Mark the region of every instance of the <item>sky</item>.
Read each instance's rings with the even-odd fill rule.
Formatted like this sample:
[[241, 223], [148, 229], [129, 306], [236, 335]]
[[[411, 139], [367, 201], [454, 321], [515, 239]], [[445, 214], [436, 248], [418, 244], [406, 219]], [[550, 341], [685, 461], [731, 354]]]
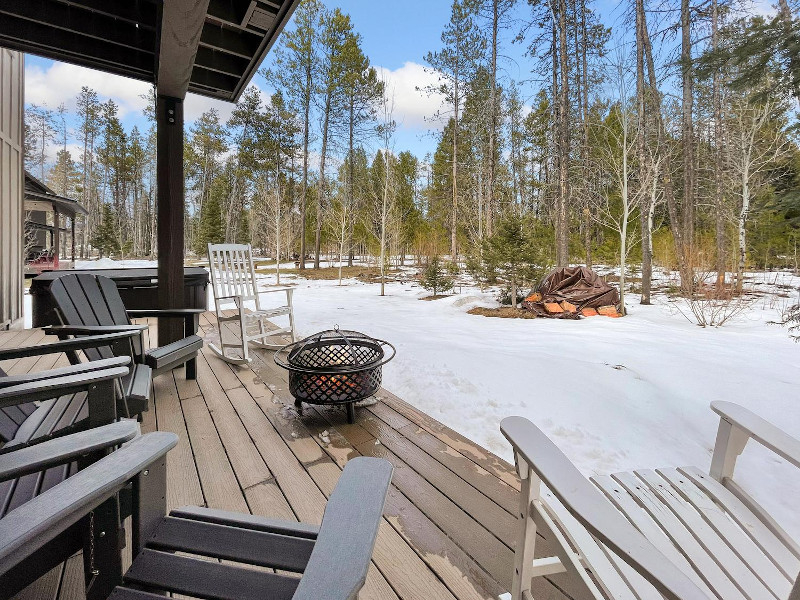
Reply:
[[[432, 97], [417, 89], [436, 83], [437, 76], [425, 67], [424, 54], [441, 48], [440, 34], [450, 15], [450, 2], [443, 0], [408, 0], [402, 3], [374, 2], [366, 0], [326, 1], [328, 8], [338, 7], [351, 16], [355, 30], [362, 35], [362, 47], [394, 95], [394, 117], [398, 125], [395, 142], [395, 151], [410, 150], [421, 158], [435, 150], [436, 142], [435, 134], [442, 126], [434, 117], [442, 105], [440, 97]], [[119, 114], [127, 130], [135, 124], [142, 128], [146, 127], [142, 112], [148, 83], [89, 70], [85, 68], [28, 55], [26, 59], [26, 104], [45, 105], [52, 110], [62, 103], [72, 112], [75, 108], [75, 99], [83, 84], [96, 90], [103, 101], [110, 98], [119, 104]], [[215, 106], [223, 118], [227, 118], [233, 108], [232, 104], [191, 94], [184, 103], [187, 126], [202, 113]], [[525, 78], [523, 48], [519, 45], [506, 44], [511, 60], [504, 60], [503, 68], [515, 79]], [[274, 90], [259, 74], [252, 82], [267, 94]], [[263, 66], [269, 66], [272, 57], [268, 55]], [[72, 145], [73, 155], [78, 156], [77, 145]]]
[[[450, 15], [450, 2], [446, 0], [407, 0], [403, 3], [368, 0], [327, 0], [328, 8], [338, 7], [351, 16], [355, 30], [361, 34], [363, 50], [393, 93], [394, 103], [394, 118], [398, 124], [394, 152], [409, 150], [421, 158], [436, 149], [436, 134], [443, 124], [434, 117], [442, 106], [441, 97], [432, 97], [417, 89], [436, 83], [437, 75], [426, 68], [424, 54], [441, 48], [440, 34]], [[76, 96], [84, 84], [95, 89], [103, 101], [110, 98], [119, 104], [119, 115], [128, 131], [134, 124], [146, 129], [143, 111], [148, 84], [142, 82], [28, 55], [26, 59], [26, 104], [43, 104], [52, 110], [62, 103], [74, 113]], [[509, 43], [517, 27], [505, 34], [500, 63], [501, 77], [522, 81], [530, 79], [530, 58], [526, 57], [524, 45]], [[216, 107], [223, 119], [227, 119], [234, 104], [190, 94], [184, 104], [187, 126], [209, 108]], [[626, 29], [622, 6], [617, 0], [596, 0], [592, 6], [606, 25], [613, 27], [617, 35], [625, 35]], [[260, 74], [251, 82], [267, 94], [273, 91]], [[753, 0], [756, 12], [770, 12], [770, 0]], [[536, 83], [522, 85], [523, 96], [534, 94]], [[517, 9], [518, 16], [524, 16], [527, 3], [520, 0]], [[79, 157], [78, 145], [72, 145], [73, 157]], [[269, 66], [272, 57], [268, 55], [263, 66]], [[53, 157], [57, 149], [51, 148]]]

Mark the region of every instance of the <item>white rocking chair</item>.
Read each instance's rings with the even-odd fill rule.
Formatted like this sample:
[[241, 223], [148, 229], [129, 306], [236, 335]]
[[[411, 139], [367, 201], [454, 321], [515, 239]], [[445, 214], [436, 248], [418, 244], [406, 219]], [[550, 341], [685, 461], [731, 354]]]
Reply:
[[[250, 362], [248, 347], [250, 342], [259, 347], [270, 349], [280, 348], [284, 343], [266, 343], [265, 339], [289, 333], [292, 342], [295, 341], [294, 319], [292, 303], [293, 288], [278, 288], [263, 290], [257, 288], [251, 248], [250, 244], [208, 244], [209, 266], [220, 338], [219, 347], [213, 344], [208, 344], [209, 348], [226, 361], [235, 364], [245, 364]], [[259, 293], [286, 293], [286, 304], [272, 308], [261, 308]], [[288, 327], [276, 329], [267, 320], [282, 315], [288, 315]], [[237, 313], [227, 315], [222, 312], [221, 304], [235, 304]], [[227, 329], [225, 323], [237, 321], [239, 325], [239, 337]], [[252, 303], [253, 308], [249, 308], [246, 303]]]

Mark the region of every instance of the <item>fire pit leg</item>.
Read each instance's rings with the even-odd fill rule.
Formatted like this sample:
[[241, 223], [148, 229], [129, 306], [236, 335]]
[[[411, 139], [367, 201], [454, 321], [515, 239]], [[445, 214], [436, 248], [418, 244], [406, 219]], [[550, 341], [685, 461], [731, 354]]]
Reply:
[[355, 402], [350, 402], [346, 404], [347, 416], [347, 421], [350, 425], [355, 423]]
[[295, 406], [299, 415], [302, 416], [303, 414], [303, 410], [302, 401], [296, 398], [295, 402]]

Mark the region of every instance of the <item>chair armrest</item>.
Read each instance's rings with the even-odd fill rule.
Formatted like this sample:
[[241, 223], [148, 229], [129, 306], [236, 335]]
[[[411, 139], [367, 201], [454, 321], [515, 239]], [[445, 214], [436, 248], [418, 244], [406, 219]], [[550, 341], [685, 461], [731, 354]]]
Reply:
[[[358, 457], [348, 461], [327, 504], [320, 529], [311, 556], [294, 595], [293, 600], [309, 600], [323, 598], [355, 599], [365, 581], [382, 515], [385, 500], [392, 475], [392, 466], [388, 461], [381, 459]], [[344, 555], [348, 560], [342, 561]]]
[[711, 402], [711, 409], [721, 417], [712, 459], [711, 476], [720, 481], [725, 478], [732, 478], [736, 460], [743, 450], [748, 440], [752, 438], [771, 450], [795, 466], [800, 468], [800, 441], [769, 422], [743, 407], [734, 403], [723, 401]]
[[183, 309], [132, 309], [126, 311], [129, 317], [133, 318], [156, 317], [183, 317], [195, 315], [199, 315], [207, 311], [204, 309], [196, 309], [187, 308]]
[[522, 460], [541, 479], [564, 506], [587, 530], [639, 573], [669, 600], [708, 600], [707, 596], [678, 568], [650, 543], [577, 469], [546, 435], [528, 420], [521, 417], [507, 417], [501, 423], [501, 431], [513, 447], [518, 461]]
[[175, 434], [166, 432], [155, 432], [138, 437], [125, 446], [89, 466], [33, 499], [8, 513], [0, 522], [0, 576], [9, 571], [40, 548], [65, 531], [116, 493], [132, 479], [163, 457], [179, 440]]
[[66, 367], [12, 376], [0, 377], [0, 389], [16, 385], [60, 377], [102, 370], [104, 369], [129, 365], [131, 361], [130, 357], [125, 356], [121, 357], [116, 357], [72, 365]]
[[127, 311], [128, 316], [132, 318], [155, 317], [171, 317], [184, 319], [184, 334], [187, 336], [195, 334], [199, 326], [199, 315], [207, 311], [204, 309], [133, 309]]
[[72, 325], [50, 326], [43, 328], [48, 335], [93, 335], [109, 333], [123, 332], [140, 333], [148, 329], [148, 325], [113, 325], [109, 326], [91, 325], [82, 325], [76, 326]]
[[63, 340], [36, 346], [8, 349], [0, 349], [0, 360], [6, 360], [46, 355], [55, 353], [70, 352], [111, 345], [116, 342], [137, 336], [141, 333], [136, 329], [135, 331], [127, 331]]
[[21, 384], [0, 389], [0, 407], [11, 406], [33, 401], [45, 400], [89, 390], [91, 386], [99, 382], [116, 379], [126, 376], [129, 372], [128, 367], [115, 367], [108, 369], [59, 377]]
[[124, 420], [78, 433], [52, 439], [35, 445], [23, 447], [0, 455], [0, 482], [71, 462], [81, 456], [104, 449], [118, 446], [138, 436], [140, 432], [139, 424], [133, 420]]

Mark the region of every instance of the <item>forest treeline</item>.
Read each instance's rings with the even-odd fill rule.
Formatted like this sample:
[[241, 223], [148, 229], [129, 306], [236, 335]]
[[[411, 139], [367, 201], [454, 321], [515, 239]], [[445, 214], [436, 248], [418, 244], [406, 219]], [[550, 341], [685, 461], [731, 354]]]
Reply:
[[[797, 267], [800, 234], [800, 157], [795, 130], [800, 89], [800, 23], [795, 6], [780, 0], [773, 16], [754, 16], [731, 0], [682, 0], [650, 6], [643, 0], [622, 0], [623, 15], [613, 29], [600, 19], [591, 0], [455, 0], [438, 48], [419, 49], [438, 83], [420, 91], [443, 98], [435, 153], [425, 157], [397, 148], [392, 92], [363, 51], [362, 39], [348, 15], [317, 0], [303, 0], [273, 52], [270, 68], [262, 71], [274, 94], [249, 86], [226, 121], [212, 108], [187, 127], [185, 146], [187, 249], [203, 256], [207, 242], [250, 242], [269, 257], [309, 256], [309, 269], [327, 255], [351, 265], [355, 255], [372, 255], [379, 263], [445, 255], [458, 259], [480, 278], [503, 277], [518, 287], [549, 266], [601, 262], [621, 265], [622, 280], [630, 263], [642, 274], [641, 300], [648, 303], [653, 262], [678, 272], [684, 292], [691, 293], [710, 272], [718, 287], [740, 289], [747, 268]], [[155, 250], [155, 134], [152, 96], [148, 98], [145, 129], [123, 127], [114, 100], [101, 102], [95, 89], [82, 88], [73, 115], [61, 107], [28, 106], [26, 122], [27, 167], [59, 193], [79, 200], [90, 210], [77, 239], [80, 257], [99, 255], [153, 257]], [[525, 47], [524, 81], [511, 80], [506, 57], [511, 43]], [[52, 146], [59, 148], [53, 165], [46, 159]]]

